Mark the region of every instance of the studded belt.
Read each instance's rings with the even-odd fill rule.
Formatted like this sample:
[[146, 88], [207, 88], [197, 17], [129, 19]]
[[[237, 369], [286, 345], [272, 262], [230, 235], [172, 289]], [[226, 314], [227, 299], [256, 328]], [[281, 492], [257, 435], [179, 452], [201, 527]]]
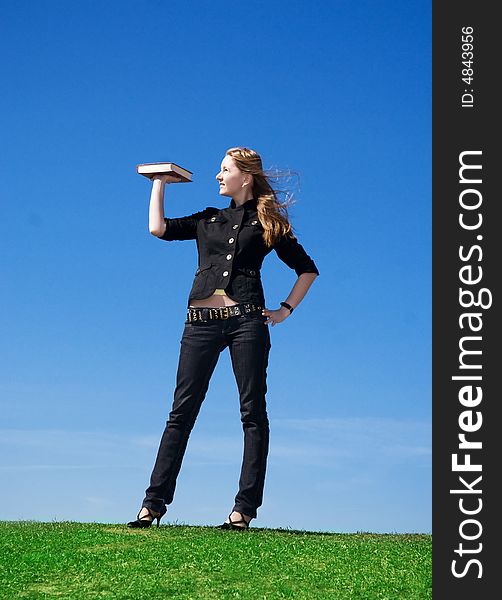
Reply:
[[188, 308], [187, 315], [187, 323], [199, 321], [206, 321], [222, 319], [227, 319], [231, 317], [246, 314], [263, 310], [264, 307], [250, 303], [242, 303], [242, 304], [220, 307], [206, 307]]

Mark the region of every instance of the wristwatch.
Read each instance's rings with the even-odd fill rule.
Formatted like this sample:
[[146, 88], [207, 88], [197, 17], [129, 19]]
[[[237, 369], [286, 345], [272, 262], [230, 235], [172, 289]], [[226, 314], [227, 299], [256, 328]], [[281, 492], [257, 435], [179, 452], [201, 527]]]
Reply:
[[290, 314], [292, 313], [294, 309], [291, 305], [286, 302], [280, 302], [280, 305], [285, 307], [290, 310]]

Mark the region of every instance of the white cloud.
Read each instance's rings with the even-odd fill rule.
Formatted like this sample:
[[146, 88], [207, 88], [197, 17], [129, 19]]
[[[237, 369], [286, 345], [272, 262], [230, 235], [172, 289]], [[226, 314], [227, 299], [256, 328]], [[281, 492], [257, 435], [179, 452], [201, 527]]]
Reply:
[[[274, 464], [297, 464], [329, 467], [352, 460], [378, 460], [390, 462], [428, 459], [431, 455], [430, 424], [422, 421], [375, 418], [313, 418], [309, 419], [279, 419], [271, 421], [271, 439], [269, 457]], [[151, 461], [161, 439], [158, 434], [126, 434], [103, 431], [74, 431], [50, 429], [31, 430], [15, 429], [0, 430], [0, 444], [3, 448], [0, 454], [0, 469], [97, 469], [134, 467], [138, 462]], [[211, 436], [204, 431], [195, 430], [191, 435], [187, 451], [193, 466], [211, 464], [227, 465], [241, 463], [243, 447], [243, 436]], [[32, 461], [35, 453], [38, 460]]]

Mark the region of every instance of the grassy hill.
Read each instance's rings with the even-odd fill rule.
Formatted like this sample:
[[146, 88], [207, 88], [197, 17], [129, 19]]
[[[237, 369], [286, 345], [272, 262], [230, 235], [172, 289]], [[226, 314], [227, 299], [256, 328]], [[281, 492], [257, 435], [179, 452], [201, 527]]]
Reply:
[[164, 524], [144, 530], [132, 530], [123, 525], [65, 522], [44, 523], [31, 521], [10, 522], [2, 521], [0, 525], [0, 599], [99, 599], [164, 600], [168, 599], [219, 600], [233, 599], [266, 600], [278, 599], [389, 600], [423, 600], [431, 598], [431, 536], [419, 534], [338, 534], [252, 527], [247, 531], [229, 531], [206, 527]]

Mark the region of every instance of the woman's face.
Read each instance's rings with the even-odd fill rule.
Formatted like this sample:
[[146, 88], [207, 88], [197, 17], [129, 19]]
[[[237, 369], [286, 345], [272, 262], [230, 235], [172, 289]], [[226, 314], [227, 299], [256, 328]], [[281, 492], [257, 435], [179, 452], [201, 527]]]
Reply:
[[[220, 172], [215, 176], [220, 185], [219, 194], [225, 196], [234, 197], [241, 195], [247, 188], [250, 184], [250, 176], [241, 172], [236, 165], [232, 157], [227, 155], [226, 155], [221, 164]], [[247, 181], [248, 185], [245, 185]]]

